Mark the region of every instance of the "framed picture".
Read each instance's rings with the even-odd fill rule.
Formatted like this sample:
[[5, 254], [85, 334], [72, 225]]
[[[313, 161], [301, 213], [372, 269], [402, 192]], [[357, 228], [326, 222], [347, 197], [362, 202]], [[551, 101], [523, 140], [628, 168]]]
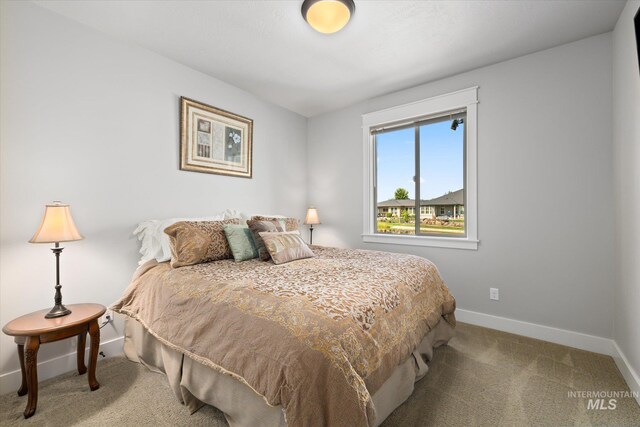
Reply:
[[181, 153], [180, 169], [183, 170], [250, 178], [252, 177], [252, 140], [253, 120], [185, 97], [181, 97], [180, 143]]
[[639, 73], [640, 71], [640, 8], [638, 8], [638, 10], [635, 15], [634, 18], [635, 35], [636, 41], [636, 45], [638, 58]]

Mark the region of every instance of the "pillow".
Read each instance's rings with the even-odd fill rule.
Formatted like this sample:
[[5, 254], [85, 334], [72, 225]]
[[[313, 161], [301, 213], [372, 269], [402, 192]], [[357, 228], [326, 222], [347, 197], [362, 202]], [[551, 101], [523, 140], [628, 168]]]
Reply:
[[158, 257], [162, 257], [162, 249], [160, 243], [154, 236], [154, 232], [157, 224], [157, 220], [148, 220], [150, 221], [145, 221], [139, 224], [133, 233], [141, 243], [141, 247], [139, 252], [142, 256], [138, 264], [141, 265], [150, 260]]
[[236, 262], [240, 262], [258, 257], [258, 251], [254, 242], [251, 230], [245, 225], [225, 224], [223, 228], [234, 259]]
[[287, 217], [285, 215], [271, 214], [254, 214], [250, 216], [265, 217], [270, 218], [283, 219]]
[[315, 256], [303, 240], [300, 235], [299, 231], [294, 231], [290, 232], [259, 232], [260, 236], [262, 237], [272, 259], [275, 264], [281, 264], [297, 260]]
[[224, 217], [218, 219], [232, 219], [236, 218], [242, 220], [246, 220], [250, 218], [250, 217], [251, 216], [246, 213], [236, 209], [226, 209], [221, 215]]
[[159, 220], [150, 220], [140, 223], [133, 233], [142, 243], [140, 253], [142, 256], [138, 264], [141, 265], [150, 260], [155, 258], [159, 263], [171, 260], [171, 247], [169, 238], [164, 232], [165, 228], [179, 221], [214, 221], [226, 219], [225, 214], [219, 214], [214, 216], [195, 218], [171, 218]]
[[165, 232], [169, 237], [171, 244], [171, 266], [175, 268], [218, 260], [231, 258], [232, 254], [223, 229], [224, 224], [240, 224], [240, 219], [230, 219], [221, 221], [184, 221], [178, 222], [165, 229]]
[[260, 260], [267, 261], [271, 258], [262, 238], [259, 232], [283, 232], [284, 230], [276, 220], [272, 221], [266, 221], [248, 220], [247, 223], [252, 235]]
[[255, 215], [250, 219], [258, 221], [274, 221], [278, 222], [285, 231], [294, 231], [299, 229], [298, 220], [294, 218], [277, 216], [267, 216]]

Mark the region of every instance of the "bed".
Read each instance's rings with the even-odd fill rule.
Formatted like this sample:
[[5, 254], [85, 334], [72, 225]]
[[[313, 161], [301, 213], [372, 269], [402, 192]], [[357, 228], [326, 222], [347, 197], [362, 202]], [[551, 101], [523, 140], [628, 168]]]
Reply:
[[412, 393], [415, 382], [426, 374], [433, 349], [448, 342], [455, 328], [455, 302], [433, 263], [421, 257], [372, 251], [341, 249], [312, 246], [315, 257], [278, 265], [256, 259], [239, 263], [224, 260], [176, 268], [165, 262], [150, 261], [140, 267], [123, 296], [112, 308], [126, 317], [125, 353], [128, 357], [166, 375], [177, 398], [193, 412], [208, 403], [223, 411], [231, 426], [377, 426]]

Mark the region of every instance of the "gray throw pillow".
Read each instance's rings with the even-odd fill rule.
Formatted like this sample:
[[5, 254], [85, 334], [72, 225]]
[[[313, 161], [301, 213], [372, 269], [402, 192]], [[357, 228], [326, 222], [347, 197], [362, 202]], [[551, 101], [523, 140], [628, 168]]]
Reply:
[[253, 220], [248, 220], [247, 223], [253, 237], [258, 254], [261, 260], [266, 261], [270, 260], [271, 258], [262, 238], [259, 233], [264, 232], [282, 232], [283, 230], [280, 225], [276, 220], [271, 221]]

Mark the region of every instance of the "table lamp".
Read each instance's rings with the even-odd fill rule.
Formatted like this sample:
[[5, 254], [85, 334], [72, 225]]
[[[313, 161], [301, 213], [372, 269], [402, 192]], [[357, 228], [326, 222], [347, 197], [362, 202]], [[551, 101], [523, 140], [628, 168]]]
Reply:
[[39, 228], [29, 242], [32, 243], [54, 243], [52, 250], [56, 258], [56, 268], [55, 305], [45, 316], [45, 318], [53, 318], [65, 316], [72, 312], [62, 304], [62, 298], [60, 280], [60, 254], [64, 248], [59, 245], [60, 242], [74, 241], [84, 239], [77, 229], [72, 218], [68, 204], [64, 204], [55, 200], [52, 204], [47, 204], [45, 210], [44, 216]]
[[312, 241], [313, 225], [321, 224], [318, 216], [317, 209], [313, 207], [309, 207], [307, 212], [304, 224], [309, 225], [310, 225], [310, 239], [309, 244], [312, 244]]

